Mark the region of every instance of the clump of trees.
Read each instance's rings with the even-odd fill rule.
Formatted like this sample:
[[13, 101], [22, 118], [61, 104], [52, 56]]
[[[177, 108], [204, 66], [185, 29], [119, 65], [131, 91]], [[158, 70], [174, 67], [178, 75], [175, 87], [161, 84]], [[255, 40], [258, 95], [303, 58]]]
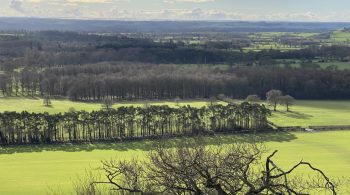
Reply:
[[287, 113], [288, 112], [290, 111], [290, 107], [295, 101], [294, 97], [293, 97], [289, 95], [283, 95], [282, 91], [273, 89], [273, 90], [268, 91], [266, 94], [266, 98], [268, 103], [273, 106], [273, 110], [276, 111], [277, 111], [277, 107], [278, 103], [280, 105], [286, 106]]
[[234, 132], [244, 130], [260, 130], [269, 128], [267, 118], [270, 114], [270, 110], [263, 105], [255, 104], [250, 104], [246, 102], [238, 105], [213, 105], [208, 107], [194, 108], [189, 106], [174, 108], [167, 106], [150, 106], [142, 108], [138, 107], [121, 107], [117, 109], [108, 109], [90, 112], [82, 111], [73, 111], [62, 114], [34, 113], [23, 112], [19, 113], [15, 112], [8, 112], [0, 113], [0, 144], [51, 143], [60, 142], [95, 141], [146, 138], [149, 137], [159, 137], [177, 135], [187, 135], [210, 134], [218, 132]]
[[246, 97], [248, 98], [245, 99], [246, 102], [252, 103], [256, 103], [262, 100], [261, 99], [258, 95], [250, 95]]
[[280, 100], [281, 95], [282, 97], [282, 92], [279, 90], [271, 90], [266, 93], [266, 99], [269, 104], [273, 106], [273, 110], [276, 111], [277, 111], [277, 106]]
[[[194, 145], [192, 144], [183, 144], [175, 148], [168, 148], [164, 145], [160, 145], [154, 150], [150, 152], [146, 160], [135, 159], [130, 161], [119, 161], [113, 160], [107, 161], [103, 161], [103, 169], [106, 175], [106, 179], [91, 181], [93, 178], [88, 179], [87, 182], [77, 183], [76, 188], [77, 194], [98, 194], [102, 192], [100, 186], [106, 186], [111, 194], [127, 194], [131, 193], [144, 194], [194, 194], [198, 195], [207, 194], [217, 194], [221, 195], [236, 194], [290, 194], [294, 195], [316, 193], [323, 193], [336, 194], [336, 185], [327, 177], [325, 173], [308, 162], [301, 161], [288, 169], [282, 169], [273, 159], [278, 152], [275, 151], [264, 159], [266, 152], [265, 146], [259, 144], [237, 143], [230, 146], [224, 146], [213, 147], [205, 146], [202, 140]], [[305, 179], [294, 174], [301, 168], [304, 172], [309, 171], [312, 175], [312, 177]]]

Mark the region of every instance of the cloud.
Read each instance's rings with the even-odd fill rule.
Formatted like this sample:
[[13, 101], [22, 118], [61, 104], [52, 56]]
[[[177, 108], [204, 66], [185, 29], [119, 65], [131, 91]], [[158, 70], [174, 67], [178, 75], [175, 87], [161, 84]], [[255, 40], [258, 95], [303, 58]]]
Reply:
[[151, 10], [137, 10], [139, 11], [114, 8], [109, 11], [104, 11], [103, 17], [111, 19], [156, 19], [163, 20], [161, 19], [170, 20], [236, 20], [259, 21], [263, 20], [268, 21], [328, 21], [332, 19], [326, 18], [319, 15], [315, 13], [309, 11], [305, 12], [286, 13], [282, 12], [258, 13], [253, 14], [239, 11], [225, 11], [217, 9], [203, 9], [199, 8], [187, 9], [173, 9]]
[[94, 4], [98, 4], [111, 3], [117, 1], [119, 0], [116, 0], [86, 0], [21, 0], [30, 3], [54, 3], [58, 4], [75, 3], [79, 3]]
[[175, 0], [178, 2], [185, 2], [198, 3], [213, 2], [217, 0]]
[[14, 10], [21, 13], [25, 13], [25, 10], [23, 8], [23, 1], [21, 0], [11, 0], [10, 3], [9, 7]]
[[173, 3], [179, 2], [194, 3], [203, 3], [214, 2], [217, 0], [163, 0], [164, 3], [175, 4]]
[[211, 9], [213, 10], [206, 10], [198, 8], [190, 9], [173, 9], [151, 10], [145, 10], [133, 11], [122, 9], [114, 8], [108, 12], [104, 12], [104, 16], [111, 18], [115, 18], [124, 19], [128, 18], [141, 19], [156, 19], [177, 20], [175, 19], [182, 20], [227, 20], [234, 19], [232, 20], [242, 19], [241, 14], [234, 12], [226, 12], [219, 10]]
[[65, 0], [66, 2], [71, 3], [112, 3], [112, 1], [110, 0]]
[[[220, 1], [216, 0], [158, 0], [161, 2], [180, 4], [179, 2], [199, 3], [197, 6], [164, 6], [175, 8], [153, 9], [149, 6], [143, 9], [135, 8], [125, 8], [132, 6], [137, 0], [8, 0], [8, 6], [3, 6], [0, 12], [0, 16], [19, 16], [40, 17], [63, 18], [73, 18], [122, 19], [161, 20], [227, 20], [268, 21], [346, 21], [350, 22], [350, 11], [346, 12], [332, 11], [326, 12], [322, 12], [307, 10], [303, 12], [281, 11], [264, 11], [264, 9], [246, 10], [248, 9], [233, 9], [229, 10], [209, 8], [204, 8], [200, 3]], [[119, 2], [129, 2], [128, 7]], [[189, 7], [187, 8], [177, 8], [175, 7]]]

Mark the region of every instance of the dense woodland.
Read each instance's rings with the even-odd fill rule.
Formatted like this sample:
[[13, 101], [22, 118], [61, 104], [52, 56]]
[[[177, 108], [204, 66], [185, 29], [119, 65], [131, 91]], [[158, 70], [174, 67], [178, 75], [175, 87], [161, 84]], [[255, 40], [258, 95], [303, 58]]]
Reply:
[[[345, 62], [349, 60], [350, 50], [348, 46], [311, 46], [303, 49], [286, 51], [272, 50], [242, 52], [242, 46], [250, 42], [234, 41], [208, 42], [204, 44], [191, 45], [180, 42], [159, 43], [151, 39], [137, 38], [131, 38], [126, 36], [110, 34], [105, 35], [69, 32], [46, 31], [42, 32], [15, 32], [18, 34], [0, 35], [0, 94], [6, 96], [32, 96], [43, 95], [67, 97], [73, 100], [88, 101], [96, 101], [108, 97], [114, 99], [164, 99], [185, 98], [208, 98], [215, 97], [221, 94], [234, 98], [243, 98], [251, 94], [258, 94], [262, 98], [269, 89], [278, 89], [299, 99], [350, 99], [350, 70], [338, 70], [334, 65], [322, 70], [311, 61], [328, 61], [335, 60]], [[292, 67], [288, 66], [287, 60], [298, 60], [303, 62], [301, 68]], [[227, 68], [220, 68], [220, 64], [227, 64]], [[277, 61], [281, 61], [286, 64], [282, 67]]]
[[212, 105], [208, 107], [194, 108], [189, 106], [176, 108], [171, 108], [167, 106], [151, 106], [143, 108], [136, 107], [123, 107], [116, 109], [112, 109], [90, 112], [81, 111], [77, 112], [73, 111], [63, 114], [33, 113], [23, 112], [21, 113], [11, 112], [0, 113], [0, 144], [6, 145], [11, 144], [42, 143], [68, 142], [87, 141], [99, 141], [156, 137], [179, 135], [189, 135], [208, 134], [222, 132], [232, 132], [244, 130], [259, 130], [268, 128], [267, 116], [271, 115], [269, 110], [262, 105], [256, 104], [243, 103], [239, 105], [235, 104], [225, 106], [221, 105]]
[[257, 94], [261, 97], [265, 97], [265, 93], [271, 89], [279, 89], [299, 99], [346, 99], [350, 97], [350, 70], [309, 69], [273, 67], [250, 67], [240, 66], [223, 70], [197, 67], [187, 67], [183, 65], [165, 65], [122, 63], [101, 63], [97, 64], [74, 66], [63, 66], [39, 70], [35, 68], [26, 68], [18, 72], [0, 75], [0, 93], [6, 96], [28, 96], [45, 95], [67, 97], [73, 100], [88, 101], [98, 101], [108, 97], [115, 100], [126, 99], [153, 99], [196, 98], [209, 98], [216, 97], [220, 94], [235, 98], [244, 98], [251, 94]]
[[92, 64], [97, 62], [120, 61], [126, 61], [147, 63], [186, 64], [229, 64], [251, 65], [258, 61], [260, 65], [273, 65], [273, 60], [288, 59], [292, 59], [309, 60], [313, 59], [330, 60], [334, 59], [342, 61], [349, 60], [350, 52], [348, 46], [342, 45], [324, 46], [312, 45], [307, 48], [297, 50], [283, 51], [275, 49], [260, 51], [255, 51], [243, 52], [242, 48], [251, 44], [252, 40], [247, 40], [249, 37], [236, 38], [232, 40], [230, 36], [223, 40], [217, 41], [209, 41], [204, 44], [190, 44], [180, 41], [175, 42], [171, 41], [165, 43], [155, 42], [154, 40], [146, 38], [131, 38], [124, 35], [105, 35], [68, 32], [45, 31], [43, 32], [16, 32], [7, 36], [7, 32], [0, 36], [0, 57], [1, 61], [0, 66], [1, 70], [12, 70], [21, 67], [47, 67], [84, 64]]

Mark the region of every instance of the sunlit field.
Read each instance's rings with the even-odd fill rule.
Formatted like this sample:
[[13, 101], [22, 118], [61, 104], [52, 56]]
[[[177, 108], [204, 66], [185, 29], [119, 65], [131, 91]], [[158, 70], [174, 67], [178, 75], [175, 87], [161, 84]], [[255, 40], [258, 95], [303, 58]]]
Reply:
[[[101, 160], [113, 158], [122, 159], [130, 159], [134, 157], [144, 158], [147, 153], [154, 145], [154, 141], [141, 141], [139, 142], [84, 144], [80, 145], [40, 145], [1, 147], [0, 152], [0, 169], [2, 173], [0, 177], [1, 186], [0, 194], [46, 194], [54, 191], [63, 194], [74, 193], [72, 181], [76, 181], [78, 176], [84, 176], [87, 170], [96, 170], [100, 165]], [[258, 135], [266, 144], [271, 151], [277, 149], [279, 150], [276, 160], [282, 167], [288, 168], [302, 159], [311, 162], [333, 177], [350, 177], [350, 155], [350, 146], [347, 142], [350, 138], [350, 131], [336, 131], [332, 132], [296, 133], [277, 132]], [[279, 106], [278, 111], [273, 113], [269, 120], [278, 125], [283, 126], [335, 125], [349, 125], [350, 107], [350, 101], [297, 101], [295, 105], [291, 107], [291, 112], [286, 112], [285, 107]], [[0, 98], [0, 112], [11, 111], [47, 112], [51, 113], [66, 112], [71, 109], [91, 111], [101, 109], [101, 103], [90, 103], [74, 102], [67, 100], [52, 100], [52, 107], [43, 107], [43, 99], [9, 98]], [[167, 105], [172, 107], [190, 105], [194, 107], [201, 107], [211, 103], [207, 100], [195, 100], [191, 101], [181, 101], [177, 103], [173, 101], [150, 101], [128, 102], [117, 102], [113, 107], [128, 106]], [[253, 135], [249, 134], [221, 136], [206, 138], [209, 145], [231, 144], [237, 141], [250, 141]], [[173, 139], [168, 141], [173, 147], [184, 140], [182, 139]]]
[[[57, 113], [62, 112], [60, 113], [68, 112], [71, 108], [77, 111], [84, 110], [89, 112], [98, 110], [102, 109], [102, 104], [97, 102], [88, 102], [90, 103], [82, 102], [74, 102], [66, 99], [60, 100], [51, 100], [52, 104], [51, 106], [43, 106], [43, 100], [38, 98], [30, 98], [32, 99], [24, 98], [14, 98], [0, 98], [0, 112], [11, 111], [21, 112], [22, 111], [34, 112], [39, 113], [44, 112], [53, 113]], [[173, 101], [148, 101], [142, 100], [144, 101], [128, 101], [116, 102], [113, 106], [113, 108], [117, 108], [123, 106], [129, 106], [140, 107], [148, 105], [168, 105], [172, 107], [181, 106], [185, 106], [189, 105], [193, 107], [200, 107], [208, 105], [210, 102], [207, 100], [188, 100], [180, 101], [177, 103]]]
[[[0, 181], [1, 183], [0, 194], [45, 194], [51, 191], [59, 192], [62, 194], [74, 193], [72, 181], [76, 180], [78, 176], [84, 176], [86, 170], [91, 170], [96, 171], [99, 166], [101, 160], [113, 158], [120, 159], [130, 159], [134, 157], [144, 158], [147, 153], [154, 145], [154, 141], [143, 141], [139, 142], [71, 145], [24, 146], [4, 147], [0, 149]], [[265, 141], [270, 151], [277, 149], [279, 151], [276, 157], [276, 161], [282, 168], [287, 168], [301, 160], [312, 162], [317, 167], [321, 168], [327, 174], [332, 177], [350, 177], [350, 156], [348, 155], [350, 151], [350, 145], [347, 143], [350, 138], [350, 131], [335, 131], [333, 132], [297, 133], [277, 133], [259, 134], [260, 139]], [[208, 145], [231, 144], [238, 141], [250, 141], [253, 136], [252, 134], [242, 134], [238, 135], [233, 135], [210, 137], [206, 138]], [[171, 146], [175, 146], [184, 140], [180, 139], [173, 139], [167, 141]]]
[[301, 126], [305, 127], [310, 126], [316, 126], [339, 125], [350, 125], [350, 101], [297, 101], [295, 105], [291, 107], [291, 112], [286, 112], [284, 107], [278, 107], [278, 111], [273, 113], [269, 120], [276, 124], [280, 126]]

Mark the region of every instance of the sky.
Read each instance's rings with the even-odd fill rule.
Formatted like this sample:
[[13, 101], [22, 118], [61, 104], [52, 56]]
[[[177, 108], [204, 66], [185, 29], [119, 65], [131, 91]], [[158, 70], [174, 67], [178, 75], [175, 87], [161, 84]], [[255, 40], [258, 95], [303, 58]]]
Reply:
[[0, 0], [0, 17], [29, 17], [52, 18], [107, 19], [125, 19], [148, 20], [231, 20], [264, 21], [325, 21], [350, 22], [350, 0]]

